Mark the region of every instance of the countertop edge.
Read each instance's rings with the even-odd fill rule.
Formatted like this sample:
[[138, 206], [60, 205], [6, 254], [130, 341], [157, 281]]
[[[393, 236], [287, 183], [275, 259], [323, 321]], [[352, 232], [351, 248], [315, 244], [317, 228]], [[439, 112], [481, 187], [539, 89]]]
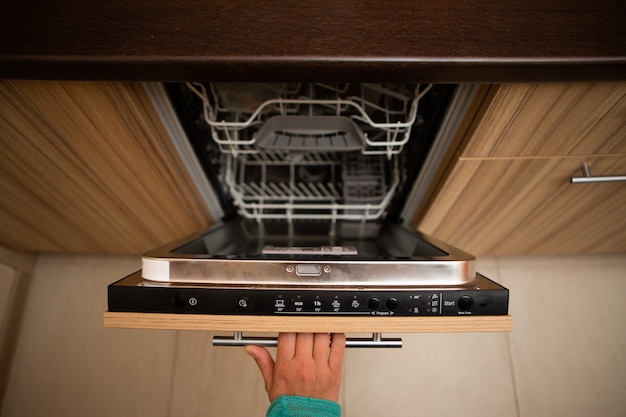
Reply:
[[397, 82], [476, 83], [610, 81], [626, 80], [626, 57], [506, 57], [337, 57], [277, 57], [255, 56], [248, 57], [210, 56], [154, 56], [32, 55], [0, 55], [0, 78], [17, 79], [116, 81], [289, 81], [324, 81], [379, 82], [392, 80]]

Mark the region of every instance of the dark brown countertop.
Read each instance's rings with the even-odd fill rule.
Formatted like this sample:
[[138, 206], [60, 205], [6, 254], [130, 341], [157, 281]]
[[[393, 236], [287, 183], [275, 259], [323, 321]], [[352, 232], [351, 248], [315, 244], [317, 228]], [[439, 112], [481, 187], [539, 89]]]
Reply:
[[272, 81], [276, 80], [482, 82], [626, 80], [626, 2], [619, 0], [574, 1], [570, 0], [423, 0], [401, 1], [342, 0], [257, 2], [181, 0], [169, 2], [138, 0], [109, 0], [105, 2], [91, 2], [83, 0], [7, 0], [0, 5], [0, 78], [174, 81], [193, 80]]

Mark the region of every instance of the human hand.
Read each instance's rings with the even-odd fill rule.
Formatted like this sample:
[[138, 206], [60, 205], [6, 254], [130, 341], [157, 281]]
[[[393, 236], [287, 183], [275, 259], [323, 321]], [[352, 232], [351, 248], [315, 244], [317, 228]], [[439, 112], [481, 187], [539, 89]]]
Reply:
[[280, 333], [278, 337], [276, 360], [274, 361], [268, 350], [262, 347], [250, 345], [245, 347], [245, 351], [256, 361], [265, 382], [265, 386], [270, 402], [282, 395], [300, 396], [318, 398], [338, 402], [341, 379], [341, 371], [346, 339], [344, 334], [333, 334], [331, 343], [331, 335], [326, 333]]

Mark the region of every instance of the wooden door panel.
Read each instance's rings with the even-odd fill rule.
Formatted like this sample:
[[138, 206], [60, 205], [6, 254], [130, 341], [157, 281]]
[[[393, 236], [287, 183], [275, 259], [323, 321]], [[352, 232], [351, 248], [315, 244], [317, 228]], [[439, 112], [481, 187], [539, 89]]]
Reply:
[[626, 174], [626, 158], [617, 157], [583, 158], [565, 158], [469, 161], [459, 161], [418, 228], [422, 231], [477, 255], [565, 254], [582, 253], [607, 253], [626, 252], [626, 183], [586, 184], [570, 184], [570, 177], [582, 175], [581, 168], [584, 162], [588, 163], [594, 175]]
[[492, 87], [489, 105], [467, 139], [465, 147], [462, 151], [462, 156], [478, 158], [503, 157], [557, 156], [568, 155], [603, 155], [626, 154], [626, 82], [617, 83], [539, 84], [511, 84]]
[[115, 253], [140, 253], [208, 226], [211, 218], [141, 85], [129, 83], [50, 82], [39, 81], [1, 81], [0, 86], [0, 147], [3, 161], [0, 165], [0, 230], [0, 244], [14, 249], [31, 252]]

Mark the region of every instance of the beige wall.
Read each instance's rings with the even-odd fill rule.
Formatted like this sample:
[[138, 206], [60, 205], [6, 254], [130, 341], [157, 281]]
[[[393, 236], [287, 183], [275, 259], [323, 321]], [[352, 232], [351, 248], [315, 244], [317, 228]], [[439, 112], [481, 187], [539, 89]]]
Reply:
[[15, 278], [16, 272], [13, 267], [0, 263], [0, 325], [3, 330], [5, 326], [5, 321], [9, 319], [9, 306], [12, 289]]
[[[521, 416], [621, 416], [626, 408], [626, 397], [621, 393], [626, 385], [626, 336], [623, 303], [626, 292], [626, 255], [624, 256], [489, 258], [479, 260], [479, 271], [510, 287], [514, 331], [509, 334], [405, 334], [403, 350], [349, 350], [345, 359], [342, 401], [345, 417], [404, 415], [419, 416], [479, 415], [484, 417]], [[141, 266], [137, 257], [42, 256], [38, 257], [1, 417], [60, 416], [66, 417], [135, 416], [263, 416], [268, 405], [256, 367], [240, 348], [217, 348], [210, 345], [211, 334], [202, 332], [103, 329], [102, 313], [106, 308], [106, 285]]]

